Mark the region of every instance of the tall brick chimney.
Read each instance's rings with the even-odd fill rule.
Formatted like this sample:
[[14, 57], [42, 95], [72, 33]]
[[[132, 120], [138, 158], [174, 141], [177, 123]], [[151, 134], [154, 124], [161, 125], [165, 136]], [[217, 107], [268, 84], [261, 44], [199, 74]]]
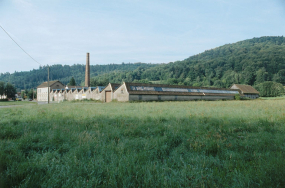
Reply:
[[86, 58], [86, 64], [85, 79], [85, 87], [90, 87], [90, 62], [89, 53], [87, 53]]

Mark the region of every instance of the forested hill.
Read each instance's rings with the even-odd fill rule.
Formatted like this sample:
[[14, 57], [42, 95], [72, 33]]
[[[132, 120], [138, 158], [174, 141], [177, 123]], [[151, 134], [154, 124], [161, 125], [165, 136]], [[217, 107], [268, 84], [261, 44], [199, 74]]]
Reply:
[[111, 82], [119, 82], [122, 80], [130, 82], [135, 81], [145, 82], [154, 81], [157, 83], [176, 84], [192, 85], [197, 86], [205, 86], [228, 87], [232, 84], [235, 83], [254, 85], [267, 81], [276, 81], [285, 84], [285, 38], [283, 37], [267, 37], [255, 38], [238, 42], [233, 44], [227, 44], [190, 57], [182, 61], [179, 61], [145, 69], [141, 68], [128, 72], [113, 74], [104, 74], [93, 78], [93, 82], [107, 79]]
[[[35, 69], [30, 71], [10, 73], [0, 73], [0, 81], [9, 82], [13, 84], [16, 88], [21, 89], [28, 89], [35, 88], [43, 82], [47, 81], [47, 73], [48, 75], [47, 67], [40, 67], [39, 69]], [[60, 80], [64, 84], [68, 84], [70, 80], [73, 76], [77, 85], [84, 84], [85, 76], [85, 65], [76, 64], [71, 66], [67, 65], [54, 65], [50, 66], [50, 80]], [[98, 65], [90, 65], [90, 77], [98, 76], [105, 73], [116, 72], [127, 71], [131, 71], [136, 69], [140, 67], [144, 69], [152, 67], [157, 66], [157, 64], [133, 63], [124, 63], [120, 64]]]

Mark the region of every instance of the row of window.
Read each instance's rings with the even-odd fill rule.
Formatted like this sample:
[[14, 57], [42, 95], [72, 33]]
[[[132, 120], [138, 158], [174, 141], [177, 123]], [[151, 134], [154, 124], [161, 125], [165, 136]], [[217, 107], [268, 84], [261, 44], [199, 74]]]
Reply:
[[154, 91], [171, 92], [186, 92], [203, 93], [221, 93], [232, 94], [236, 94], [240, 93], [237, 91], [223, 90], [219, 90], [201, 89], [196, 89], [178, 88], [172, 88], [160, 87], [156, 87], [138, 86], [130, 86], [131, 90], [136, 91]]

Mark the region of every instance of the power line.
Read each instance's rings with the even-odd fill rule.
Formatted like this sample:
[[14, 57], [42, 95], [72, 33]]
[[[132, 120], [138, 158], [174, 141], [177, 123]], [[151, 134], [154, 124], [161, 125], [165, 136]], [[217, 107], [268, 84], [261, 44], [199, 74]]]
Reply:
[[7, 35], [15, 42], [17, 46], [23, 50], [27, 55], [37, 63], [42, 66], [42, 65], [37, 61], [30, 55], [17, 43], [8, 33], [1, 25], [0, 26]]

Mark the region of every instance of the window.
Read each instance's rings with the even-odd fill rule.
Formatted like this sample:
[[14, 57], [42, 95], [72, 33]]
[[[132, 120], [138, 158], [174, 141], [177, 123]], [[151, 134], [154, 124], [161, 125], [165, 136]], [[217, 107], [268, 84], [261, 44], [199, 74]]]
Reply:
[[122, 90], [121, 88], [121, 94], [125, 93], [124, 92], [123, 88]]

